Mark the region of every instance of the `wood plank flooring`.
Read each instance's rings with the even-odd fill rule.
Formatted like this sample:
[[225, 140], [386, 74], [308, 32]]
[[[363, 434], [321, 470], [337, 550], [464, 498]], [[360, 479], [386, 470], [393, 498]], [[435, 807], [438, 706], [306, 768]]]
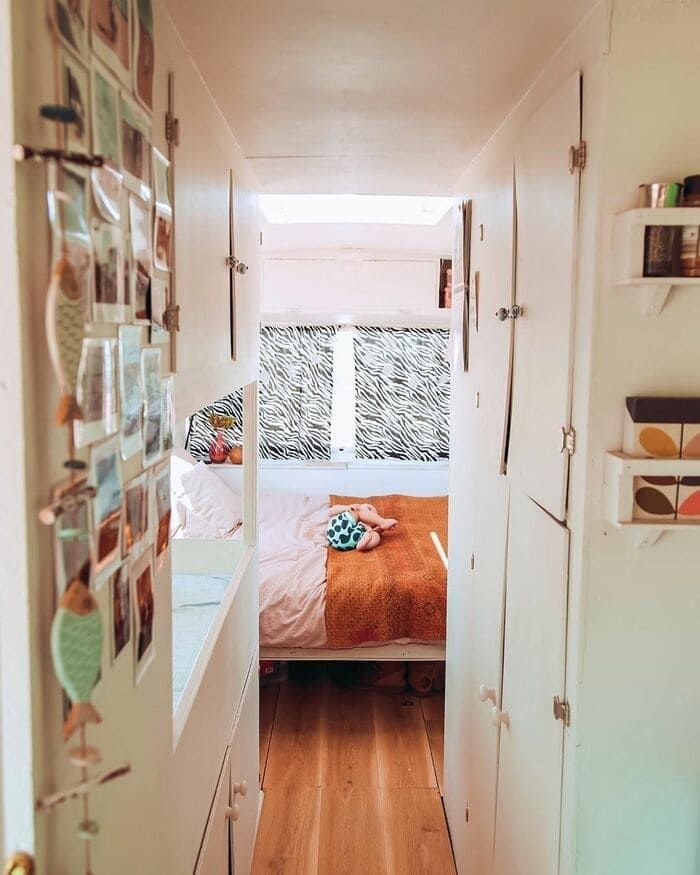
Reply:
[[330, 681], [322, 665], [295, 666], [286, 683], [261, 688], [260, 769], [265, 794], [252, 875], [452, 875], [455, 871], [441, 799], [444, 700], [441, 693], [422, 699], [410, 695], [346, 689]]

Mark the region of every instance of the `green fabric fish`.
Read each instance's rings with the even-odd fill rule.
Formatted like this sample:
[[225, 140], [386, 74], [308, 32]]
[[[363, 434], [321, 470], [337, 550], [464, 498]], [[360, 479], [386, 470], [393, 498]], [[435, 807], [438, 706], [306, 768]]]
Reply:
[[64, 738], [68, 738], [80, 727], [87, 723], [101, 723], [101, 717], [90, 701], [91, 695], [100, 674], [103, 636], [103, 624], [97, 603], [89, 588], [80, 579], [74, 579], [61, 598], [51, 629], [51, 652], [56, 676], [72, 702], [72, 708], [63, 729]]
[[87, 299], [74, 268], [68, 258], [63, 257], [55, 265], [46, 300], [46, 329], [50, 358], [60, 386], [61, 394], [56, 415], [56, 422], [59, 426], [77, 419], [82, 419], [82, 413], [77, 400], [78, 375], [87, 318]]

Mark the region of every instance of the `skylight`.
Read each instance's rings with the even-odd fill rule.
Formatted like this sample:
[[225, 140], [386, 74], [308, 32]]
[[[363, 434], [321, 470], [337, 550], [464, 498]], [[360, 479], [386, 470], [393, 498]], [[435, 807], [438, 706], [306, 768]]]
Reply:
[[260, 205], [265, 218], [272, 224], [315, 223], [372, 223], [387, 224], [436, 225], [452, 206], [453, 198], [441, 197], [329, 194], [298, 195], [294, 194], [276, 195], [260, 195]]

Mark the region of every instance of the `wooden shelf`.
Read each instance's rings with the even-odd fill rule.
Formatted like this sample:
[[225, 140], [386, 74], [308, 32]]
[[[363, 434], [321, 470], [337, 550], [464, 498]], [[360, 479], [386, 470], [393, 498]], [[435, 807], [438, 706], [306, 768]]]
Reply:
[[680, 276], [658, 277], [647, 277], [643, 275], [645, 230], [649, 226], [669, 226], [700, 225], [700, 207], [671, 207], [655, 209], [634, 209], [617, 214], [614, 219], [613, 238], [614, 281], [617, 286], [636, 288], [641, 302], [642, 312], [646, 315], [659, 315], [674, 287], [691, 286], [700, 286], [700, 278]]
[[647, 546], [655, 543], [666, 531], [700, 531], [700, 520], [670, 520], [658, 521], [633, 519], [634, 500], [633, 485], [634, 478], [640, 476], [700, 476], [700, 459], [662, 458], [642, 458], [631, 456], [621, 452], [608, 452], [605, 459], [604, 496], [606, 518], [619, 529], [633, 532], [636, 536], [636, 546]]

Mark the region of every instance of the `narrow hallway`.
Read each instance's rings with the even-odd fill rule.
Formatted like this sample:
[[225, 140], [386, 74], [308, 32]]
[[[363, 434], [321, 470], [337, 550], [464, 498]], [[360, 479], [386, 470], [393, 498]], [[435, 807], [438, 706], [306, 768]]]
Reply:
[[455, 871], [440, 794], [442, 777], [444, 693], [435, 693], [429, 697], [343, 688], [333, 680], [325, 664], [291, 664], [288, 682], [261, 688], [260, 745], [260, 774], [265, 796], [253, 868], [255, 875], [272, 872], [329, 875], [405, 875], [446, 875]]

